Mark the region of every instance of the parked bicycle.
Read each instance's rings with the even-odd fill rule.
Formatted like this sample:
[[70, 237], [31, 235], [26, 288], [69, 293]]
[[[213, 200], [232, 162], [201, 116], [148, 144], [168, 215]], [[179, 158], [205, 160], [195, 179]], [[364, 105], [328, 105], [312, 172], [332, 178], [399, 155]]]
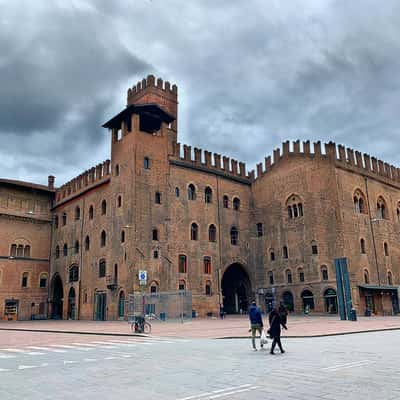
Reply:
[[145, 320], [146, 319], [142, 316], [136, 316], [131, 322], [131, 329], [132, 333], [139, 333], [150, 334], [151, 332], [151, 324]]

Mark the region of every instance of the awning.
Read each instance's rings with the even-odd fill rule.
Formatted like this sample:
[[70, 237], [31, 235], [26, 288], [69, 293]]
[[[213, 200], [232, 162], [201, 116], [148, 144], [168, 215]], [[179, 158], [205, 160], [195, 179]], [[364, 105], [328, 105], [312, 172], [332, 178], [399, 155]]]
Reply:
[[384, 285], [378, 286], [380, 285], [361, 284], [363, 285], [358, 285], [359, 288], [367, 290], [396, 290], [396, 291], [398, 290], [398, 286]]

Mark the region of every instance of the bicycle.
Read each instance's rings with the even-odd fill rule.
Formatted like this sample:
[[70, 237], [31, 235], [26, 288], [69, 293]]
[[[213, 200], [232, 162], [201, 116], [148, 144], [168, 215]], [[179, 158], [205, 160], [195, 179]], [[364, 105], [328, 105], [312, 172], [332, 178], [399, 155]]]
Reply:
[[141, 316], [137, 316], [132, 320], [131, 327], [131, 332], [134, 333], [138, 333], [151, 334], [151, 324], [145, 320], [145, 318]]

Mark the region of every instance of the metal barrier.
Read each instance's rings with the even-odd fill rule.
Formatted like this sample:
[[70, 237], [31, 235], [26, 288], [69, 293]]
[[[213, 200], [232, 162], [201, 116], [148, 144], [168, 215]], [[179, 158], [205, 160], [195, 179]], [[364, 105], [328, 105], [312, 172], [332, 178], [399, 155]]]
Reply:
[[146, 320], [174, 321], [178, 320], [182, 322], [187, 321], [192, 319], [192, 292], [182, 290], [180, 291], [166, 292], [129, 294], [127, 300], [128, 320], [131, 321], [137, 316], [145, 316]]

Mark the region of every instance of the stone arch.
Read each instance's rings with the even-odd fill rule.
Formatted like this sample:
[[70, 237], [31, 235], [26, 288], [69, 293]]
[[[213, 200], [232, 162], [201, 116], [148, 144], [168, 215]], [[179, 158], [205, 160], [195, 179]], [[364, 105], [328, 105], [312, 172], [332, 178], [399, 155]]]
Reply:
[[221, 283], [221, 287], [223, 299], [224, 310], [228, 313], [238, 313], [241, 311], [247, 311], [252, 295], [252, 285], [248, 274], [243, 264], [236, 262], [229, 265], [226, 269], [222, 277]]
[[119, 319], [123, 319], [125, 314], [125, 293], [122, 289], [119, 294], [118, 301], [118, 317]]
[[292, 293], [292, 292], [287, 290], [282, 293], [282, 301], [285, 306], [288, 310], [289, 311], [294, 311], [294, 297]]
[[324, 311], [327, 313], [332, 314], [336, 314], [338, 313], [338, 309], [337, 294], [335, 289], [331, 287], [326, 287], [323, 292], [324, 304]]
[[50, 315], [52, 319], [62, 319], [63, 315], [63, 284], [60, 276], [57, 272], [52, 278], [50, 288], [51, 307], [51, 311]]
[[76, 293], [74, 287], [71, 287], [68, 293], [68, 300], [67, 319], [69, 319], [74, 320], [76, 317]]
[[305, 312], [309, 312], [309, 311], [314, 309], [315, 308], [314, 295], [312, 291], [310, 289], [306, 288], [302, 290], [301, 297], [303, 301], [303, 308]]

